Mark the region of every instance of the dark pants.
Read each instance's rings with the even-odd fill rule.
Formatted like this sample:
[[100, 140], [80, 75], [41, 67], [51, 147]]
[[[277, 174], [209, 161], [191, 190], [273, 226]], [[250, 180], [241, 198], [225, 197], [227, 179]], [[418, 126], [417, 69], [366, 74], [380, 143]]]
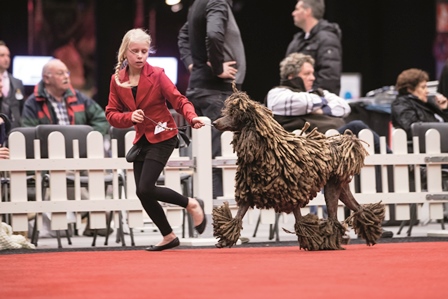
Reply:
[[163, 236], [170, 234], [172, 229], [167, 219], [164, 210], [158, 201], [177, 205], [186, 208], [188, 204], [188, 198], [171, 189], [155, 185], [158, 179], [165, 166], [167, 161], [173, 150], [176, 142], [175, 137], [157, 144], [151, 144], [143, 138], [138, 142], [143, 144], [142, 152], [143, 160], [138, 159], [134, 164], [134, 176], [136, 184], [136, 193], [145, 211], [160, 231]]
[[[212, 122], [220, 117], [222, 109], [224, 106], [224, 102], [233, 92], [229, 92], [216, 90], [202, 89], [194, 88], [196, 89], [188, 89], [186, 93], [187, 98], [192, 102], [198, 115], [208, 117]], [[213, 197], [215, 198], [223, 195], [222, 170], [218, 168], [213, 168]], [[216, 156], [221, 156], [221, 138], [222, 132], [212, 127], [212, 156], [213, 160]]]

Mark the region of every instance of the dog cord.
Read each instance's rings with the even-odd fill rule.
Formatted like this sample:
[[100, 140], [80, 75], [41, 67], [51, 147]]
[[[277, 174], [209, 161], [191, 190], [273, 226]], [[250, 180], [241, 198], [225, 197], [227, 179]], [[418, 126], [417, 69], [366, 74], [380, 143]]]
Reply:
[[[181, 129], [185, 129], [189, 127], [191, 127], [191, 125], [177, 126], [179, 127], [174, 128], [163, 126], [161, 122], [158, 122], [158, 123], [149, 117], [145, 115], [143, 115], [144, 117], [152, 122], [158, 126], [165, 130], [170, 130]], [[211, 124], [207, 124], [205, 125], [214, 126]]]

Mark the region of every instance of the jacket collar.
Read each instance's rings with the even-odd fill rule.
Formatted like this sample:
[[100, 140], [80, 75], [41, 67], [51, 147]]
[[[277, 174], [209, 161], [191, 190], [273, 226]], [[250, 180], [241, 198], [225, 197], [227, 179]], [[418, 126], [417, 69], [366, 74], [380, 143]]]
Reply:
[[[48, 96], [43, 80], [42, 80], [35, 86], [34, 90], [34, 94], [36, 98], [36, 101], [40, 102], [45, 101], [47, 100]], [[76, 93], [73, 87], [70, 84], [70, 86], [66, 91], [64, 95], [64, 97], [67, 101], [67, 103], [77, 102], [76, 95]]]
[[[142, 102], [152, 86], [154, 86], [153, 77], [151, 76], [154, 72], [154, 68], [147, 62], [143, 67], [141, 72], [137, 90], [136, 100], [128, 103], [131, 109], [137, 108], [141, 102]], [[119, 78], [120, 82], [125, 82], [129, 81], [128, 65], [126, 67], [119, 71]], [[132, 94], [132, 90], [129, 88], [124, 88], [126, 92], [128, 97], [133, 98]], [[137, 107], [132, 107], [134, 105]]]

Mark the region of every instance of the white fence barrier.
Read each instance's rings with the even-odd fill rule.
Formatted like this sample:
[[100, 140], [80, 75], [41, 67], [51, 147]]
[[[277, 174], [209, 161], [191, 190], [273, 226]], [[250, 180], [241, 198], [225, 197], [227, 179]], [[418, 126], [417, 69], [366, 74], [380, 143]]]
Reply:
[[[0, 171], [8, 175], [10, 183], [2, 186], [8, 186], [8, 200], [0, 202], [0, 214], [9, 214], [13, 231], [26, 231], [28, 227], [28, 213], [52, 213], [52, 229], [67, 229], [67, 212], [91, 212], [91, 228], [104, 228], [106, 224], [105, 211], [126, 211], [128, 227], [141, 227], [143, 223], [143, 213], [141, 205], [136, 196], [132, 164], [117, 156], [117, 140], [111, 141], [112, 157], [105, 157], [103, 147], [103, 136], [96, 131], [89, 133], [87, 141], [87, 158], [65, 158], [64, 137], [60, 132], [51, 132], [48, 142], [50, 158], [40, 159], [39, 140], [34, 141], [35, 159], [26, 159], [25, 137], [19, 132], [11, 133], [9, 139], [11, 156], [9, 160], [0, 160]], [[353, 180], [351, 187], [355, 197], [361, 204], [381, 201], [386, 204], [395, 206], [395, 220], [410, 220], [409, 204], [418, 204], [417, 219], [424, 217], [435, 220], [443, 218], [443, 203], [448, 201], [448, 192], [442, 190], [443, 178], [441, 164], [448, 164], [448, 153], [440, 153], [440, 136], [437, 130], [429, 130], [426, 135], [426, 153], [422, 154], [418, 153], [418, 142], [414, 141], [414, 154], [408, 154], [406, 135], [404, 131], [398, 129], [393, 132], [393, 154], [387, 154], [385, 137], [381, 137], [381, 154], [374, 154], [372, 133], [366, 129], [360, 133], [360, 138], [366, 142], [366, 147], [370, 154], [366, 159], [357, 184]], [[211, 160], [211, 130], [209, 125], [198, 130], [192, 130], [192, 157], [179, 157], [178, 150], [173, 153], [164, 171], [165, 185], [177, 191], [182, 192], [180, 176], [186, 173], [191, 173], [193, 184], [193, 196], [204, 199], [206, 214], [210, 215], [213, 207], [219, 205], [225, 200], [233, 202], [236, 157], [230, 144], [233, 134], [226, 131], [222, 136], [222, 156]], [[224, 196], [213, 201], [212, 197], [212, 166], [223, 168]], [[50, 195], [48, 201], [42, 199], [41, 171], [50, 171]], [[88, 171], [89, 200], [81, 200], [80, 172], [84, 170]], [[67, 200], [67, 171], [73, 171], [75, 175], [75, 200]], [[165, 206], [165, 210], [174, 227], [180, 221], [182, 211], [179, 207]], [[28, 201], [27, 173], [35, 173], [35, 201]], [[274, 223], [275, 215], [273, 211], [262, 211], [262, 223]], [[103, 180], [112, 174], [112, 196], [106, 196]], [[119, 173], [125, 173], [125, 194], [120, 192]], [[420, 171], [409, 171], [422, 168], [426, 170], [425, 189], [422, 189]], [[130, 148], [135, 132], [129, 132], [126, 136], [126, 151]], [[324, 205], [323, 195], [319, 194], [310, 204], [318, 206]], [[390, 166], [393, 170], [393, 186], [388, 186]], [[343, 219], [342, 203], [338, 219]], [[37, 223], [39, 228], [42, 224], [41, 215]], [[75, 149], [74, 156], [80, 156]], [[377, 183], [379, 172], [381, 179]], [[377, 191], [378, 184], [382, 191]], [[211, 120], [204, 118], [209, 124]]]
[[[393, 153], [387, 154], [385, 137], [380, 137], [380, 154], [374, 154], [373, 135], [370, 130], [360, 131], [359, 138], [365, 141], [365, 146], [370, 155], [366, 157], [365, 164], [357, 180], [359, 185], [355, 187], [355, 179], [351, 183], [351, 189], [357, 201], [361, 204], [372, 203], [382, 201], [386, 206], [386, 220], [389, 220], [390, 213], [389, 208], [392, 204], [395, 208], [395, 220], [407, 220], [411, 218], [409, 204], [417, 204], [417, 219], [432, 220], [443, 218], [443, 203], [448, 201], [448, 192], [442, 190], [443, 178], [442, 164], [448, 164], [448, 153], [440, 153], [440, 135], [438, 131], [433, 129], [426, 131], [426, 153], [419, 153], [418, 137], [414, 137], [413, 144], [413, 153], [408, 153], [408, 145], [405, 130], [395, 129], [392, 136], [393, 144], [391, 149]], [[222, 138], [222, 156], [215, 159], [214, 165], [223, 168], [223, 179], [234, 177], [237, 166], [231, 163], [236, 160], [236, 156], [231, 147], [232, 133], [226, 132]], [[232, 190], [229, 182], [224, 185], [224, 196], [215, 201], [215, 205], [221, 205], [224, 200], [231, 203], [232, 212], [237, 213]], [[325, 204], [324, 195], [320, 193], [308, 206], [301, 210], [303, 214], [309, 213], [309, 206], [314, 205], [318, 206], [318, 213], [321, 217], [323, 212], [321, 207]], [[274, 224], [276, 219], [274, 210], [262, 210], [260, 220], [264, 224]], [[344, 219], [344, 211], [342, 202], [339, 202], [338, 219]], [[392, 167], [392, 173], [393, 191], [390, 191], [389, 184], [390, 167]], [[337, 130], [329, 130], [326, 135], [338, 134]], [[428, 187], [422, 190], [421, 183], [422, 178]], [[420, 168], [426, 172], [426, 178], [421, 177]], [[249, 216], [249, 221], [254, 220], [250, 216], [251, 210]], [[420, 171], [411, 171], [416, 169]]]

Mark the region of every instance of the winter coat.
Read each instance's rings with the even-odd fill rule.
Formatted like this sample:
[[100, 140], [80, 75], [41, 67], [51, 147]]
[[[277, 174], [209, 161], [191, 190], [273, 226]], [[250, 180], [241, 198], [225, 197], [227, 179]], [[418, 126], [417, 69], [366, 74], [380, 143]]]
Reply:
[[[405, 95], [398, 95], [391, 105], [391, 117], [392, 125], [397, 128], [400, 128], [406, 131], [408, 140], [412, 140], [411, 125], [417, 122], [439, 122], [443, 119], [443, 122], [448, 122], [448, 115], [443, 111], [439, 109], [432, 99], [428, 99], [426, 103], [422, 101], [417, 97], [411, 94], [407, 94]], [[438, 115], [438, 118], [434, 115]]]
[[[64, 99], [70, 124], [75, 125], [88, 125], [92, 126], [94, 130], [101, 132], [103, 135], [107, 134], [110, 126], [106, 119], [104, 111], [100, 105], [90, 98], [71, 87], [65, 92]], [[24, 105], [22, 117], [22, 124], [26, 127], [33, 127], [42, 124], [58, 124], [58, 119], [52, 105], [49, 101], [48, 96], [45, 90], [43, 80], [35, 86], [33, 94], [29, 96]]]
[[314, 66], [316, 79], [313, 85], [313, 89], [321, 88], [329, 91], [335, 94], [339, 95], [340, 91], [340, 81], [342, 69], [342, 49], [341, 40], [342, 34], [338, 24], [329, 22], [325, 20], [320, 20], [312, 29], [308, 38], [305, 40], [305, 32], [301, 31], [295, 34], [287, 49], [286, 56], [294, 52], [306, 54], [312, 56], [316, 62]]

